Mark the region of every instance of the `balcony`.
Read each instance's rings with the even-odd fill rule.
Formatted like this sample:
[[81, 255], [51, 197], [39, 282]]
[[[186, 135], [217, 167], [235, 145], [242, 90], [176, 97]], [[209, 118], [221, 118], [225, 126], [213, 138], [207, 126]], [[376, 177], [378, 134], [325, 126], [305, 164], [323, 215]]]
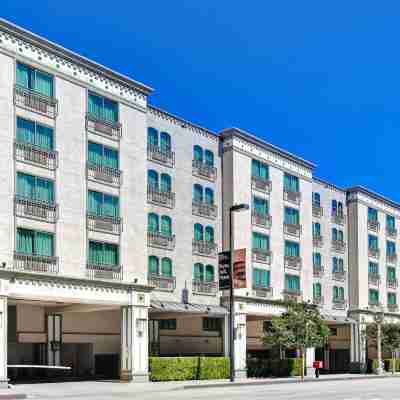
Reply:
[[378, 301], [380, 300], [369, 299], [369, 306], [374, 307], [380, 307], [381, 305], [382, 304]]
[[295, 270], [301, 270], [302, 266], [302, 261], [301, 257], [297, 256], [285, 256], [284, 259], [284, 264], [285, 268]]
[[319, 248], [323, 246], [323, 237], [320, 235], [317, 235], [313, 236], [313, 244], [314, 246]]
[[345, 310], [347, 305], [346, 301], [343, 299], [333, 299], [332, 304], [332, 309], [337, 310]]
[[201, 161], [193, 160], [192, 161], [192, 171], [193, 175], [202, 178], [212, 181], [216, 181], [217, 169], [213, 166], [211, 166]]
[[87, 179], [110, 185], [117, 187], [120, 187], [122, 183], [122, 171], [114, 168], [98, 165], [91, 163], [87, 163]]
[[174, 167], [175, 161], [175, 153], [170, 150], [161, 149], [161, 147], [159, 146], [148, 146], [147, 153], [148, 160], [170, 167]]
[[153, 286], [157, 289], [165, 291], [174, 291], [176, 286], [176, 278], [174, 277], [170, 277], [152, 274], [148, 275], [148, 285]]
[[192, 243], [192, 248], [193, 254], [215, 257], [217, 253], [217, 244], [213, 242], [204, 241], [200, 240], [193, 240]]
[[397, 289], [398, 287], [398, 280], [396, 279], [387, 279], [386, 284], [387, 282], [387, 288], [393, 289]]
[[283, 195], [283, 199], [288, 202], [290, 202], [294, 204], [299, 205], [301, 201], [301, 193], [299, 192], [284, 190]]
[[338, 225], [344, 225], [346, 218], [344, 214], [336, 212], [332, 212], [331, 217], [331, 222]]
[[28, 143], [14, 142], [14, 156], [15, 160], [31, 164], [37, 166], [45, 168], [51, 170], [55, 170], [58, 165], [58, 152], [50, 150], [46, 150]]
[[312, 207], [313, 216], [317, 218], [321, 218], [323, 215], [323, 208], [319, 205], [317, 204], [313, 204]]
[[323, 276], [324, 272], [324, 267], [321, 265], [314, 265], [313, 268], [313, 276], [317, 278], [321, 278]]
[[272, 298], [273, 296], [273, 288], [269, 286], [267, 287], [253, 285], [253, 294], [255, 297], [264, 298]]
[[14, 203], [15, 211], [15, 215], [21, 217], [39, 220], [51, 223], [55, 223], [58, 218], [58, 206], [55, 204], [51, 204], [41, 201], [33, 200], [18, 196], [15, 196]]
[[380, 229], [380, 223], [376, 220], [368, 220], [368, 228], [369, 230], [377, 233]]
[[192, 214], [194, 215], [212, 219], [215, 219], [217, 215], [217, 206], [215, 205], [204, 202], [193, 200], [192, 203]]
[[380, 275], [376, 273], [369, 273], [368, 276], [368, 283], [371, 285], [375, 286], [379, 286], [380, 284]]
[[122, 219], [119, 217], [103, 216], [91, 214], [87, 214], [87, 229], [91, 231], [95, 231], [113, 234], [116, 235], [120, 235], [122, 231]]
[[271, 215], [268, 214], [258, 213], [254, 210], [253, 209], [252, 216], [252, 224], [257, 226], [269, 229], [270, 228], [272, 223], [272, 219]]
[[119, 281], [123, 281], [123, 267], [118, 265], [114, 266], [112, 265], [108, 265], [92, 264], [88, 263], [86, 266], [86, 274], [87, 278], [96, 280], [97, 279], [108, 280]]
[[285, 301], [294, 302], [298, 302], [302, 300], [302, 291], [299, 289], [284, 289], [282, 293]]
[[266, 193], [270, 193], [272, 189], [272, 182], [269, 180], [261, 177], [253, 176], [252, 176], [251, 180], [252, 188], [258, 191]]
[[269, 249], [253, 248], [252, 249], [252, 258], [254, 262], [269, 264], [271, 264], [272, 258], [272, 253]]
[[387, 254], [386, 257], [387, 263], [392, 264], [396, 264], [397, 260], [397, 254], [395, 253], [389, 253], [391, 254]]
[[317, 297], [313, 297], [313, 304], [320, 307], [324, 305], [324, 298], [321, 296], [315, 296]]
[[343, 271], [333, 271], [332, 274], [332, 279], [337, 281], [341, 281], [342, 282], [346, 280], [346, 271], [342, 270]]
[[284, 223], [283, 228], [285, 234], [296, 237], [300, 237], [302, 230], [302, 229], [301, 225], [297, 224], [292, 224]]
[[154, 247], [169, 250], [173, 250], [175, 247], [175, 235], [166, 235], [160, 232], [152, 232], [148, 231], [147, 236], [147, 243], [149, 247]]
[[86, 115], [86, 130], [93, 133], [106, 137], [110, 139], [119, 141], [122, 135], [122, 125], [118, 122], [114, 122], [100, 119], [92, 114], [88, 113]]
[[386, 235], [390, 238], [396, 239], [397, 237], [397, 230], [398, 229], [394, 228], [387, 227], [386, 230]]
[[59, 268], [58, 257], [47, 256], [31, 255], [15, 252], [14, 255], [14, 260], [12, 268], [13, 270], [26, 272], [39, 273], [58, 274]]
[[19, 107], [23, 108], [30, 111], [39, 113], [53, 119], [56, 118], [58, 110], [58, 103], [57, 99], [39, 93], [30, 89], [17, 85], [15, 85], [14, 92], [14, 104]]
[[344, 241], [336, 240], [332, 240], [332, 250], [336, 252], [343, 253], [345, 252], [346, 247], [346, 243]]
[[380, 250], [377, 248], [370, 248], [369, 247], [368, 252], [369, 257], [377, 259], [379, 259], [380, 254]]
[[159, 189], [148, 186], [147, 195], [147, 199], [148, 203], [149, 203], [169, 208], [174, 208], [175, 204], [175, 193], [173, 192], [164, 192], [159, 190]]
[[218, 283], [216, 282], [206, 282], [199, 280], [193, 280], [192, 283], [192, 289], [193, 293], [198, 294], [214, 295], [218, 293]]
[[399, 308], [397, 304], [387, 304], [387, 308], [389, 312], [398, 312]]

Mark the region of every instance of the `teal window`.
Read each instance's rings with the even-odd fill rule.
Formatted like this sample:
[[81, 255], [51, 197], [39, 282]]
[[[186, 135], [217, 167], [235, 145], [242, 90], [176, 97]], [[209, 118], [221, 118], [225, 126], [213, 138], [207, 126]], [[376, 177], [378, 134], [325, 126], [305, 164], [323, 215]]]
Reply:
[[386, 225], [388, 230], [392, 231], [396, 229], [395, 217], [394, 217], [390, 215], [386, 215]]
[[202, 320], [202, 327], [203, 331], [216, 332], [221, 332], [221, 323], [222, 319], [220, 318], [214, 318], [204, 317]]
[[54, 93], [54, 81], [53, 76], [34, 68], [18, 62], [16, 70], [16, 81], [17, 85], [36, 92], [49, 97], [53, 97]]
[[313, 266], [317, 267], [318, 265], [318, 267], [322, 265], [322, 258], [320, 253], [316, 252], [314, 253], [313, 254]]
[[16, 247], [16, 252], [21, 253], [28, 255], [46, 256], [53, 257], [54, 255], [54, 238], [53, 234], [45, 232], [30, 230], [29, 229], [17, 228]]
[[208, 282], [214, 282], [215, 278], [214, 273], [214, 267], [211, 265], [206, 265], [205, 270], [205, 281]]
[[95, 119], [102, 120], [110, 122], [118, 122], [119, 118], [118, 113], [118, 103], [99, 95], [93, 93], [89, 93], [88, 98], [88, 111]]
[[150, 275], [159, 275], [159, 261], [158, 257], [152, 255], [148, 257], [148, 271]]
[[161, 261], [161, 275], [165, 277], [171, 277], [173, 276], [173, 272], [172, 261], [170, 258], [164, 257]]
[[214, 193], [212, 189], [210, 188], [206, 188], [204, 192], [205, 194], [205, 203], [209, 205], [214, 205]]
[[98, 143], [88, 141], [88, 162], [96, 165], [115, 169], [119, 169], [119, 155], [118, 150], [116, 150]]
[[270, 286], [270, 271], [256, 268], [254, 268], [253, 271], [253, 284], [255, 288], [269, 288]]
[[375, 222], [379, 221], [378, 220], [378, 212], [377, 210], [370, 207], [368, 209], [368, 221]]
[[270, 247], [269, 236], [262, 234], [258, 232], [253, 232], [252, 237], [252, 245], [253, 249], [268, 250], [269, 250]]
[[148, 173], [148, 186], [154, 191], [158, 191], [158, 178], [159, 180], [158, 173], [154, 170], [149, 170]]
[[320, 194], [317, 192], [313, 192], [312, 196], [313, 202], [314, 205], [318, 207], [320, 207], [321, 200], [320, 199]]
[[290, 208], [285, 206], [284, 219], [285, 224], [298, 225], [299, 225], [300, 221], [300, 217], [299, 212], [297, 209]]
[[333, 228], [332, 231], [332, 240], [334, 241], [343, 242], [344, 238], [343, 231], [339, 230], [335, 228]]
[[372, 250], [378, 250], [378, 240], [377, 236], [372, 235], [368, 235], [368, 248]]
[[395, 242], [387, 241], [386, 244], [386, 252], [388, 256], [392, 256], [396, 255], [396, 246]]
[[204, 281], [204, 265], [201, 263], [195, 263], [194, 265], [193, 274], [194, 280], [200, 281]]
[[270, 179], [269, 178], [269, 169], [268, 165], [257, 160], [252, 160], [252, 176], [256, 178], [260, 178], [266, 180]]
[[44, 125], [18, 117], [17, 118], [17, 123], [16, 138], [18, 142], [33, 145], [46, 150], [53, 150], [54, 146], [54, 136], [53, 129]]
[[285, 289], [289, 291], [299, 291], [300, 289], [300, 277], [295, 275], [285, 274]]
[[373, 274], [374, 275], [379, 273], [379, 267], [377, 263], [373, 262], [369, 262], [368, 270], [369, 274]]
[[159, 230], [159, 217], [157, 214], [153, 213], [149, 213], [148, 216], [148, 231], [154, 233], [158, 232]]
[[161, 218], [161, 232], [164, 236], [171, 237], [172, 235], [172, 221], [170, 217], [169, 216], [163, 215]]
[[379, 302], [379, 291], [374, 289], [369, 289], [369, 302], [372, 304], [378, 304]]
[[89, 241], [89, 264], [97, 265], [114, 266], [114, 267], [119, 265], [119, 249], [118, 245], [107, 243], [93, 241]]
[[214, 231], [213, 227], [209, 226], [208, 225], [205, 229], [205, 241], [210, 243], [214, 243]]
[[176, 330], [177, 324], [176, 319], [165, 319], [163, 320], [159, 320], [159, 329], [162, 330]]
[[388, 305], [389, 305], [393, 306], [397, 304], [397, 302], [396, 293], [390, 292], [388, 292]]
[[344, 289], [345, 288], [341, 287], [334, 286], [333, 289], [333, 301], [336, 302], [344, 301]]
[[338, 202], [337, 200], [332, 200], [332, 215], [343, 216], [343, 206], [342, 202]]
[[167, 152], [171, 151], [171, 136], [166, 132], [161, 132], [160, 135], [160, 148], [161, 152], [167, 153]]
[[299, 178], [295, 176], [288, 174], [285, 173], [284, 176], [284, 190], [288, 192], [299, 192]]
[[198, 184], [194, 184], [193, 189], [193, 200], [197, 202], [203, 202], [203, 188], [202, 186]]
[[158, 132], [155, 128], [151, 127], [149, 127], [148, 130], [148, 146], [149, 148], [153, 148], [158, 146]]
[[268, 200], [266, 199], [254, 196], [253, 199], [253, 207], [256, 214], [263, 215], [268, 215], [269, 213], [269, 207]]
[[396, 269], [393, 267], [388, 267], [387, 270], [387, 280], [392, 282], [396, 280]]
[[213, 152], [209, 150], [205, 150], [204, 154], [205, 156], [205, 164], [211, 167], [215, 166], [214, 165], [214, 154]]
[[89, 214], [97, 216], [119, 217], [119, 199], [118, 197], [103, 193], [89, 190], [88, 193], [88, 210]]
[[172, 183], [170, 175], [163, 173], [161, 174], [160, 187], [160, 191], [166, 193], [170, 193], [172, 189]]
[[312, 227], [313, 231], [313, 237], [316, 237], [317, 238], [321, 236], [321, 227], [320, 223], [313, 223]]
[[313, 298], [317, 299], [320, 298], [321, 298], [322, 294], [321, 284], [319, 283], [314, 283], [313, 286]]
[[299, 257], [300, 255], [300, 247], [299, 243], [290, 241], [285, 241], [285, 256], [292, 257]]
[[344, 271], [344, 262], [342, 258], [334, 257], [332, 259], [332, 272], [335, 273], [343, 273]]
[[203, 162], [203, 150], [200, 146], [196, 145], [193, 148], [193, 155], [194, 161], [201, 162]]
[[23, 198], [43, 202], [47, 204], [54, 204], [54, 185], [53, 181], [42, 178], [39, 177], [18, 172], [17, 175], [17, 183], [16, 192], [17, 196]]
[[203, 241], [204, 239], [204, 230], [202, 225], [198, 223], [197, 223], [195, 224], [194, 225], [194, 240], [199, 241]]

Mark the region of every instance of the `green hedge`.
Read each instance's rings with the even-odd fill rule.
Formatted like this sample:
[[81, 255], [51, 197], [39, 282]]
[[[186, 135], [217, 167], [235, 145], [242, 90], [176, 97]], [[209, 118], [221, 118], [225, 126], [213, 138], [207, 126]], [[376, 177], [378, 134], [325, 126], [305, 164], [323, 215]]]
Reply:
[[289, 358], [280, 360], [262, 359], [253, 358], [247, 360], [247, 372], [248, 377], [255, 377], [259, 378], [272, 377], [280, 377], [299, 376], [301, 373], [301, 358]]
[[[384, 359], [384, 367], [385, 371], [390, 372], [392, 372], [393, 363], [393, 359]], [[400, 359], [395, 359], [395, 371], [398, 372], [400, 371]]]
[[151, 381], [172, 381], [218, 379], [224, 379], [229, 377], [229, 359], [225, 357], [150, 357], [149, 361], [150, 377]]

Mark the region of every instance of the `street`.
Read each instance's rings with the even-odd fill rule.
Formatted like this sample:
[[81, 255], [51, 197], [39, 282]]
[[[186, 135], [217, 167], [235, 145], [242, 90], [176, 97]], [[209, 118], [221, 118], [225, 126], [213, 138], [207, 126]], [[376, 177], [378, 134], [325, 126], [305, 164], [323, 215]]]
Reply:
[[125, 384], [106, 382], [92, 382], [22, 385], [16, 386], [15, 391], [24, 392], [32, 399], [49, 399], [56, 400], [67, 399], [71, 400], [80, 399], [94, 399], [98, 400], [125, 399], [151, 400], [155, 398], [165, 400], [193, 399], [198, 400], [225, 400], [239, 399], [248, 400], [251, 395], [251, 400], [264, 399], [285, 400], [289, 399], [304, 400], [392, 400], [400, 399], [400, 378], [387, 378], [383, 379], [371, 379], [340, 381], [326, 381], [299, 383], [292, 383], [214, 388], [184, 389], [178, 384], [169, 383], [153, 384]]

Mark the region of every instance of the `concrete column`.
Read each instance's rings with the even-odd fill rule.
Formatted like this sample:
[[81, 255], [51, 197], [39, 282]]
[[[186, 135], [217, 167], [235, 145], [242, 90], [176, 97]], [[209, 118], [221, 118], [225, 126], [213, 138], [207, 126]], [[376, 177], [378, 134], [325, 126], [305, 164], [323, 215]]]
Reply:
[[54, 366], [61, 366], [61, 358], [62, 336], [62, 315], [58, 314], [49, 314], [47, 317], [47, 337], [48, 359], [48, 364]]
[[225, 357], [229, 357], [229, 348], [230, 344], [229, 339], [229, 314], [226, 314], [224, 318], [223, 319], [223, 349], [224, 355]]
[[134, 381], [143, 382], [148, 381], [148, 311], [147, 307], [141, 306], [126, 306], [122, 307], [121, 324], [121, 368], [120, 379], [126, 381]]
[[313, 364], [315, 360], [315, 348], [307, 348], [306, 351], [305, 356], [305, 360], [306, 372], [307, 376], [312, 376], [315, 374], [315, 370], [314, 369]]
[[[246, 322], [247, 318], [245, 313], [240, 312], [240, 310], [235, 312], [235, 321], [234, 344], [234, 357], [235, 361], [234, 363], [235, 371], [234, 369], [235, 378], [238, 379], [246, 378], [247, 376], [246, 358], [247, 354], [247, 324]], [[236, 309], [236, 303], [235, 305], [235, 311]]]
[[7, 348], [8, 344], [7, 340], [7, 329], [8, 331], [7, 324], [8, 320], [7, 313], [7, 296], [0, 296], [0, 388], [8, 388], [7, 367]]
[[359, 363], [360, 361], [360, 351], [359, 328], [357, 324], [353, 322], [350, 326], [350, 360], [351, 363]]
[[362, 322], [358, 324], [358, 332], [359, 352], [359, 359], [361, 366], [366, 365], [366, 349], [367, 345], [366, 334], [366, 329], [367, 325], [366, 324]]

